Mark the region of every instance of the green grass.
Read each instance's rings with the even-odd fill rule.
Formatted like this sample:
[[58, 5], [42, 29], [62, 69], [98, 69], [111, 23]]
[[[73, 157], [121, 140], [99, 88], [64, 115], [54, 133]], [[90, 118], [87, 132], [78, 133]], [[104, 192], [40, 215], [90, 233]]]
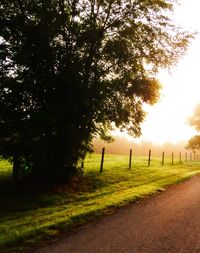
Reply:
[[0, 161], [0, 182], [1, 182], [5, 181], [10, 180], [12, 172], [11, 171], [11, 166], [7, 161], [1, 160]]
[[105, 160], [103, 173], [99, 174], [100, 160], [100, 155], [93, 155], [85, 160], [84, 177], [76, 177], [71, 182], [71, 187], [67, 186], [63, 186], [52, 190], [46, 189], [46, 193], [41, 193], [40, 189], [26, 186], [16, 189], [10, 178], [11, 174], [11, 168], [10, 164], [4, 161], [0, 161], [0, 244], [1, 252], [27, 252], [27, 248], [41, 241], [58, 237], [60, 231], [65, 231], [73, 227], [84, 223], [90, 220], [95, 219], [113, 212], [116, 208], [162, 190], [167, 186], [173, 184], [180, 182], [200, 173], [200, 162], [175, 163], [172, 167], [170, 159], [165, 161], [165, 166], [161, 166], [159, 157], [152, 160], [151, 167], [147, 167], [147, 158], [143, 157], [133, 157], [132, 169], [128, 171], [128, 156], [122, 156], [106, 155]]

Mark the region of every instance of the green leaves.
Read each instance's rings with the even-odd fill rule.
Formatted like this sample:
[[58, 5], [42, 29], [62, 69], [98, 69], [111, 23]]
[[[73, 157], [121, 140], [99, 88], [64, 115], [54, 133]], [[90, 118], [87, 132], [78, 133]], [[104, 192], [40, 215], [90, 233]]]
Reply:
[[[12, 156], [16, 155], [15, 148], [18, 154], [26, 163], [31, 165], [30, 174], [51, 171], [52, 177], [55, 173], [55, 164], [60, 164], [61, 168], [71, 168], [76, 166], [78, 160], [83, 158], [91, 146], [91, 139], [98, 134], [104, 139], [109, 140], [108, 132], [114, 125], [136, 136], [141, 134], [140, 125], [145, 115], [142, 106], [143, 102], [153, 104], [158, 100], [160, 85], [156, 78], [156, 74], [161, 67], [171, 67], [185, 51], [190, 39], [190, 34], [183, 32], [170, 21], [168, 14], [173, 8], [173, 1], [163, 0], [145, 1], [117, 0], [50, 0], [41, 0], [33, 1], [29, 0], [7, 1], [1, 0], [0, 5], [0, 109], [0, 154]], [[6, 142], [6, 149], [2, 143], [9, 138], [10, 142]], [[11, 125], [16, 121], [15, 128]], [[4, 131], [6, 125], [9, 131]], [[18, 135], [17, 143], [15, 136]]]

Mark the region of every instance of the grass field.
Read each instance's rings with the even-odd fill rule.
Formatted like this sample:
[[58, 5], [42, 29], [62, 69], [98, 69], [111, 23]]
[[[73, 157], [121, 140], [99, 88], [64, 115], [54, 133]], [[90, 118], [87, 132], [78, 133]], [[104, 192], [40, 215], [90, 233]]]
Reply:
[[147, 165], [147, 158], [143, 157], [133, 157], [132, 169], [128, 171], [128, 156], [122, 156], [106, 155], [105, 160], [103, 174], [99, 173], [100, 162], [101, 158], [100, 155], [93, 155], [86, 159], [84, 166], [84, 176], [73, 178], [68, 186], [56, 187], [53, 189], [46, 189], [46, 191], [41, 193], [40, 188], [37, 187], [33, 188], [26, 185], [16, 189], [11, 180], [11, 168], [10, 164], [4, 161], [0, 161], [0, 243], [1, 253], [6, 252], [27, 252], [27, 248], [51, 238], [57, 238], [61, 232], [66, 231], [73, 227], [114, 212], [116, 208], [162, 190], [168, 185], [175, 184], [200, 173], [200, 162], [188, 162], [182, 163], [176, 162], [172, 167], [170, 158], [165, 161], [165, 166], [161, 166], [160, 158], [153, 158], [150, 168]]

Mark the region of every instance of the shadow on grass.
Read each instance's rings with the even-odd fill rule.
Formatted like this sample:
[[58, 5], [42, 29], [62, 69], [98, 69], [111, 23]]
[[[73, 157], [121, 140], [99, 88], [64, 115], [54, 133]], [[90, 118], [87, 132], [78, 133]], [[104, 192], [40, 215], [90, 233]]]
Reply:
[[[117, 187], [119, 183], [122, 185], [127, 183], [126, 187], [135, 187], [153, 183], [159, 181], [164, 181], [172, 177], [181, 175], [182, 171], [178, 172], [178, 166], [174, 165], [170, 170], [176, 170], [176, 174], [173, 171], [172, 175], [169, 175], [169, 167], [167, 170], [165, 175], [160, 174], [156, 176], [153, 172], [154, 168], [149, 169], [147, 166], [141, 170], [140, 165], [129, 170], [125, 167], [121, 168], [116, 167], [111, 170], [106, 170], [101, 174], [97, 171], [87, 171], [84, 176], [74, 177], [68, 182], [68, 184], [56, 186], [40, 185], [32, 185], [24, 181], [20, 181], [17, 185], [13, 183], [9, 169], [3, 173], [0, 169], [0, 201], [2, 204], [0, 210], [0, 217], [2, 218], [12, 213], [32, 210], [45, 207], [56, 206], [63, 202], [66, 204], [72, 202], [73, 200], [80, 201], [89, 198], [88, 194], [96, 192], [95, 197], [102, 194], [107, 195], [115, 189], [109, 186]], [[164, 174], [165, 172], [165, 167], [161, 167]], [[157, 170], [155, 167], [155, 173]], [[107, 189], [110, 187], [110, 191]]]
[[[66, 184], [57, 186], [39, 185], [32, 185], [26, 182], [22, 181], [15, 185], [12, 181], [9, 172], [8, 174], [0, 168], [0, 201], [1, 205], [0, 212], [0, 241], [1, 245], [13, 245], [14, 253], [19, 244], [20, 239], [23, 245], [31, 239], [34, 242], [45, 238], [45, 233], [48, 237], [52, 233], [65, 229], [69, 229], [70, 226], [80, 225], [91, 219], [95, 219], [97, 215], [100, 216], [109, 210], [120, 206], [125, 203], [142, 197], [157, 191], [163, 186], [176, 182], [190, 176], [198, 167], [191, 166], [191, 170], [187, 165], [179, 169], [178, 165], [162, 167], [160, 165], [148, 167], [140, 162], [129, 171], [124, 162], [122, 163], [108, 163], [101, 175], [98, 168], [93, 166], [85, 167], [85, 172], [83, 176], [75, 176]], [[12, 251], [5, 251], [6, 253]]]
[[9, 216], [15, 214], [15, 217], [19, 217], [23, 215], [23, 212], [32, 211], [39, 208], [49, 207], [54, 206], [58, 206], [63, 203], [65, 204], [73, 202], [74, 200], [81, 201], [85, 198], [84, 195], [88, 193], [94, 193], [98, 189], [105, 188], [109, 186], [110, 182], [101, 178], [97, 173], [92, 173], [92, 172], [80, 177], [73, 177], [67, 184], [50, 186], [48, 185], [41, 185], [31, 184], [25, 181], [20, 181], [15, 185], [10, 175], [5, 176], [0, 175], [0, 204], [1, 202], [0, 215], [1, 219], [9, 219]]

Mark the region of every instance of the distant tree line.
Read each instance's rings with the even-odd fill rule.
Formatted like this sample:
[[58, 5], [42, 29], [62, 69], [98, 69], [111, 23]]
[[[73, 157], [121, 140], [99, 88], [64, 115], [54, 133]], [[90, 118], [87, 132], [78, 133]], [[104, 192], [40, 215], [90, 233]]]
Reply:
[[160, 156], [164, 150], [166, 155], [171, 156], [171, 153], [178, 154], [181, 152], [184, 154], [186, 151], [185, 147], [187, 143], [184, 141], [183, 143], [182, 141], [175, 144], [171, 143], [156, 144], [154, 143], [143, 141], [139, 142], [139, 143], [133, 140], [133, 141], [128, 140], [126, 137], [121, 136], [115, 136], [114, 141], [110, 143], [107, 143], [97, 138], [93, 140], [93, 149], [95, 153], [101, 153], [103, 147], [107, 148], [106, 149], [106, 153], [113, 154], [121, 154], [128, 155], [131, 148], [133, 152], [133, 155], [147, 155], [149, 150], [151, 149], [153, 153], [153, 155]]

